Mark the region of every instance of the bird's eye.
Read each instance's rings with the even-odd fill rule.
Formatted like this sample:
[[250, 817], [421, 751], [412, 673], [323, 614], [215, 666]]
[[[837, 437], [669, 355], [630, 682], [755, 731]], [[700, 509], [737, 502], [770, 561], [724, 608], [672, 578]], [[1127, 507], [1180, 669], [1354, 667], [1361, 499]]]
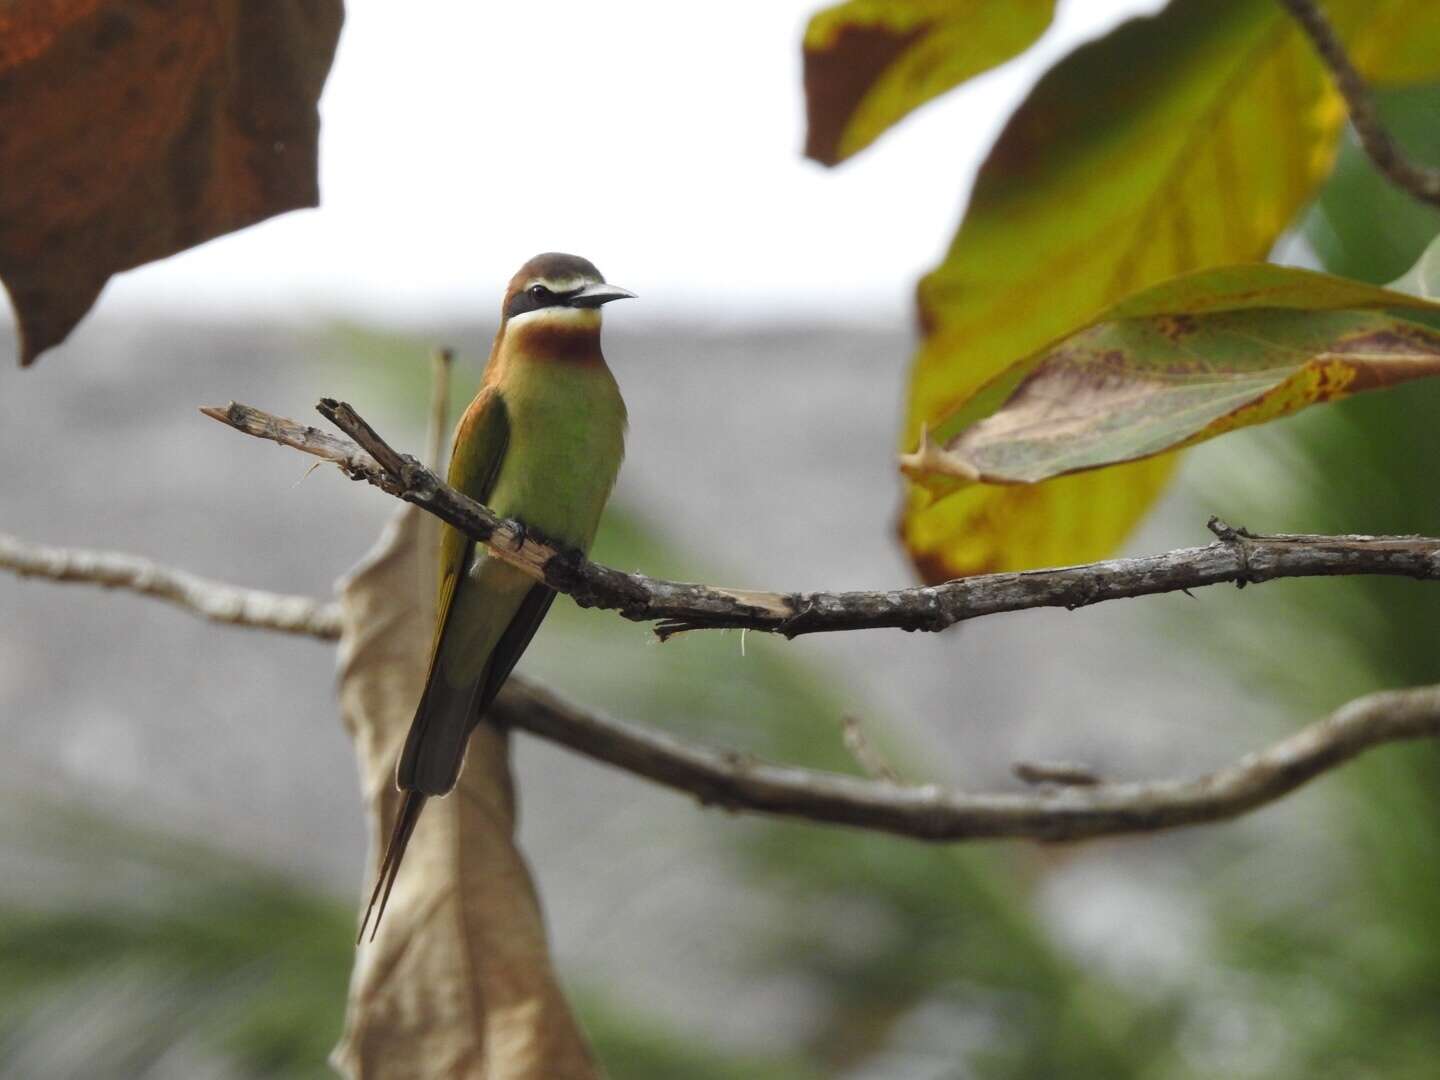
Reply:
[[528, 291], [531, 297], [537, 301], [542, 301], [551, 295], [550, 290], [543, 285], [537, 284], [530, 287]]

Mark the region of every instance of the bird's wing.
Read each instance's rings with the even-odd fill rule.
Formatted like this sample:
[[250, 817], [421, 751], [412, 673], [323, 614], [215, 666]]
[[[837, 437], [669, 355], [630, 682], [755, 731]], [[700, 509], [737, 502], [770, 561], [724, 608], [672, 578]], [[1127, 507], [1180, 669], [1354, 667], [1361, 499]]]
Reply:
[[[407, 790], [415, 788], [417, 765], [438, 703], [433, 699], [446, 688], [436, 686], [438, 662], [459, 589], [476, 544], [470, 537], [447, 523], [442, 530], [439, 564], [439, 589], [436, 624], [425, 685], [397, 767], [397, 786]], [[478, 395], [457, 426], [447, 479], [451, 486], [483, 503], [492, 493], [509, 443], [509, 424], [504, 399], [493, 385]], [[457, 702], [453, 705], [468, 710], [474, 703], [473, 697], [470, 703]], [[455, 734], [463, 740], [466, 728]]]
[[[451, 487], [482, 503], [487, 503], [493, 491], [509, 444], [510, 427], [505, 402], [497, 387], [491, 385], [481, 392], [457, 424], [447, 478]], [[432, 645], [430, 665], [432, 677], [442, 637], [448, 621], [458, 582], [463, 578], [474, 548], [473, 539], [447, 523], [442, 531], [436, 631]]]
[[[415, 773], [431, 717], [432, 692], [436, 689], [437, 660], [457, 593], [474, 547], [474, 540], [446, 523], [442, 531], [439, 571], [438, 613], [425, 686], [397, 766], [397, 784], [405, 793], [378, 871], [374, 888], [358, 934], [362, 938], [378, 903], [374, 926], [377, 931], [408, 843], [428, 796], [415, 786]], [[482, 502], [490, 498], [509, 443], [509, 425], [504, 399], [493, 384], [482, 391], [467, 409], [457, 426], [447, 478], [451, 486]], [[489, 680], [484, 678], [476, 689], [482, 693]], [[463, 757], [463, 741], [458, 752]]]
[[[450, 483], [483, 503], [493, 490], [508, 440], [509, 425], [503, 399], [497, 389], [490, 392], [493, 403], [482, 406], [471, 430], [463, 441], [466, 446], [466, 461], [452, 461]], [[548, 586], [538, 584], [530, 589], [492, 651], [473, 707], [472, 724], [477, 723], [496, 696], [543, 621], [556, 594]], [[474, 543], [457, 530], [447, 528], [442, 545], [441, 565], [443, 569], [436, 638], [432, 649], [431, 676], [458, 581], [470, 560]], [[467, 485], [482, 476], [482, 481], [473, 493]], [[463, 424], [457, 432], [457, 447], [462, 443]]]
[[536, 585], [530, 589], [518, 610], [493, 650], [485, 676], [477, 710], [472, 719], [472, 724], [477, 723], [496, 696], [534, 636], [545, 617], [556, 595], [554, 590], [544, 585]]

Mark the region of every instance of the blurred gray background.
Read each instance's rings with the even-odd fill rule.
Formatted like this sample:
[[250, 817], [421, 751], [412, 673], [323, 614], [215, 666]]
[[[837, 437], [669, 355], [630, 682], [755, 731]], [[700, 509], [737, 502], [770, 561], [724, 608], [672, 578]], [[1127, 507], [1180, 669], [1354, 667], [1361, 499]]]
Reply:
[[[342, 327], [321, 331], [178, 323], [136, 324], [100, 317], [32, 372], [0, 367], [0, 431], [15, 467], [0, 474], [1, 527], [38, 542], [126, 551], [235, 583], [322, 596], [373, 541], [394, 501], [285, 449], [240, 436], [201, 416], [196, 407], [235, 399], [308, 421], [318, 396], [346, 397], [398, 446], [420, 448], [429, 359], [421, 341]], [[75, 796], [129, 819], [191, 834], [344, 897], [358, 896], [366, 863], [354, 768], [336, 715], [331, 647], [282, 635], [212, 626], [143, 598], [0, 576], [0, 710], [7, 734], [4, 786]], [[614, 506], [666, 538], [687, 577], [780, 590], [902, 586], [914, 579], [892, 533], [898, 490], [891, 449], [909, 335], [898, 329], [830, 325], [726, 330], [647, 324], [612, 312], [605, 345], [630, 407], [632, 434]], [[1243, 701], [1207, 666], [1176, 650], [1142, 607], [1223, 610], [1230, 598], [1209, 594], [990, 618], [938, 636], [879, 631], [784, 640], [726, 634], [724, 679], [743, 683], [766, 652], [813, 665], [841, 706], [924, 765], [915, 779], [986, 791], [1014, 787], [1008, 765], [1019, 759], [1077, 759], [1122, 778], [1201, 771], [1257, 739], [1240, 734], [1271, 706]], [[792, 986], [764, 987], [726, 957], [729, 922], [807, 916], [745, 891], [722, 851], [734, 819], [522, 735], [517, 738], [524, 844], [535, 865], [564, 969], [593, 975], [648, 1008], [719, 1035], [782, 1044], [794, 1034], [778, 1021], [807, 1008]], [[1056, 914], [1122, 964], [1126, 953], [1190, 953], [1173, 940], [1174, 903], [1154, 926], [1132, 918], [1171, 871], [1142, 865], [1127, 881], [1077, 871]], [[607, 638], [636, 694], [694, 640], [655, 644], [647, 628], [604, 613], [573, 613], [578, 633], [548, 626], [520, 667], [592, 702], [583, 654], [590, 637]], [[1130, 545], [1142, 551], [1205, 542], [1204, 508], [1177, 495]], [[459, 347], [457, 396], [476, 381], [492, 328], [458, 326], [434, 338]], [[697, 733], [712, 744], [748, 749], [745, 716], [726, 729]]]
[[[785, 590], [900, 586], [914, 579], [895, 538], [895, 441], [911, 352], [912, 284], [945, 250], [974, 168], [1012, 108], [1053, 58], [1156, 0], [1060, 4], [1057, 23], [1027, 55], [921, 110], [855, 161], [830, 172], [803, 161], [798, 42], [814, 2], [755, 3], [728, 17], [659, 1], [562, 5], [570, 34], [548, 33], [555, 6], [353, 3], [322, 107], [322, 210], [285, 216], [117, 278], [69, 342], [22, 373], [9, 327], [0, 338], [0, 530], [39, 543], [127, 552], [243, 586], [324, 596], [375, 540], [395, 501], [286, 450], [232, 433], [196, 411], [234, 399], [310, 422], [319, 396], [345, 397], [399, 447], [422, 447], [432, 347], [457, 346], [453, 416], [477, 383], [504, 278], [537, 249], [578, 250], [642, 298], [607, 312], [606, 350], [631, 410], [629, 455], [594, 554], [603, 562], [662, 576]], [[1265, 810], [1223, 827], [1062, 848], [1010, 843], [946, 847], [723, 813], [522, 735], [515, 738], [523, 845], [535, 868], [563, 978], [611, 1075], [642, 1080], [845, 1080], [1433, 1076], [1440, 1002], [1440, 855], [1433, 746], [1381, 750]], [[336, 713], [331, 646], [204, 623], [149, 599], [0, 577], [0, 1080], [108, 1076], [172, 1078], [317, 1077], [337, 1034], [366, 853], [352, 757]], [[1368, 690], [1440, 680], [1433, 589], [1405, 581], [1295, 581], [989, 618], [935, 636], [883, 631], [783, 639], [694, 633], [659, 646], [645, 627], [559, 601], [520, 669], [590, 707], [707, 743], [813, 767], [855, 770], [841, 744], [841, 717], [853, 714], [906, 779], [982, 791], [1014, 789], [1014, 760], [1076, 759], [1115, 779], [1197, 775]], [[1205, 543], [1210, 513], [1262, 531], [1440, 532], [1440, 388], [1423, 383], [1326, 407], [1201, 446], [1126, 549], [1140, 553]], [[1278, 249], [1281, 259], [1381, 283], [1408, 267], [1440, 221], [1383, 185], [1350, 144], [1324, 194]], [[1432, 146], [1440, 96], [1423, 88], [1381, 101], [1407, 146]], [[603, 116], [567, 123], [580, 99], [603, 103]]]

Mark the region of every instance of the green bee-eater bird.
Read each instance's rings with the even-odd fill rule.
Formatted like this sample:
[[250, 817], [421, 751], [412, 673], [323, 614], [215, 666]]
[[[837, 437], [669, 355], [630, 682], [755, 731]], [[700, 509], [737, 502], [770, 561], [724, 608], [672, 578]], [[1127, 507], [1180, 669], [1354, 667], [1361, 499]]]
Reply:
[[[600, 348], [601, 305], [634, 294], [608, 283], [588, 259], [548, 252], [529, 260], [510, 281], [502, 306], [502, 319], [480, 389], [456, 427], [448, 473], [450, 485], [559, 546], [588, 551], [622, 460], [627, 410]], [[555, 594], [447, 524], [441, 540], [438, 616], [427, 679], [397, 767], [397, 786], [405, 793], [360, 932], [364, 932], [378, 899], [377, 929], [409, 841], [428, 796], [447, 794], [455, 785], [470, 736], [544, 619]]]

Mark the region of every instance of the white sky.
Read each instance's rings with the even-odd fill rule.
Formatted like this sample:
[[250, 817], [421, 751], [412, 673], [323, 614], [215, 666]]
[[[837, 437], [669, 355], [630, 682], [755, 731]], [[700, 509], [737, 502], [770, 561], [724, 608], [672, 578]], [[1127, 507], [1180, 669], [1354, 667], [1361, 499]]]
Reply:
[[285, 315], [334, 314], [399, 323], [492, 312], [505, 281], [522, 261], [540, 250], [567, 250], [592, 258], [609, 278], [640, 293], [649, 317], [712, 315], [765, 321], [800, 314], [907, 319], [914, 279], [943, 253], [982, 155], [1015, 103], [1049, 62], [1126, 15], [1160, 6], [1158, 0], [1062, 0], [1057, 24], [1030, 55], [921, 110], [850, 164], [829, 171], [802, 159], [803, 117], [799, 55], [804, 20], [823, 0], [737, 0], [721, 5], [659, 0], [488, 2], [353, 0], [322, 106], [321, 209], [293, 213], [115, 279], [100, 302], [104, 309]]

